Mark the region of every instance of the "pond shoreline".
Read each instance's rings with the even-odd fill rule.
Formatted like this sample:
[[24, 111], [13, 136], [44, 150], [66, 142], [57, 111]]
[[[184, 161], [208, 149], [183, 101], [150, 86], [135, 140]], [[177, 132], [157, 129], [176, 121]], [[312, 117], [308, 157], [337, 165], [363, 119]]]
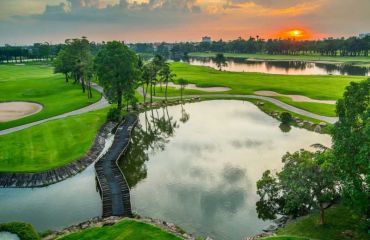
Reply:
[[135, 220], [156, 226], [157, 227], [175, 235], [183, 239], [188, 240], [193, 240], [196, 238], [190, 234], [185, 232], [183, 229], [172, 223], [162, 220], [143, 216], [135, 214], [133, 218], [121, 217], [117, 216], [113, 216], [105, 218], [98, 217], [92, 218], [86, 221], [73, 225], [67, 227], [62, 229], [63, 230], [52, 231], [41, 239], [46, 240], [51, 240], [59, 238], [63, 236], [81, 231], [89, 228], [98, 227], [111, 226], [121, 221], [126, 219]]
[[112, 131], [116, 124], [112, 122], [106, 122], [99, 130], [94, 140], [92, 145], [86, 154], [80, 158], [66, 165], [53, 169], [41, 172], [33, 173], [18, 173], [6, 172], [0, 173], [0, 188], [27, 188], [44, 187], [64, 180], [75, 175], [83, 170], [94, 162], [104, 148], [106, 136]]

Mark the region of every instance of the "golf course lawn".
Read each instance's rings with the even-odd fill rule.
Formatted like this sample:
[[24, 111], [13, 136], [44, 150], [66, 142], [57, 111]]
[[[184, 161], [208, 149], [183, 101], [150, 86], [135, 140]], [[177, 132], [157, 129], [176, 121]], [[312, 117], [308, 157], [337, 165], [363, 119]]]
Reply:
[[[360, 76], [334, 76], [312, 75], [281, 75], [257, 73], [246, 73], [219, 71], [209, 67], [195, 66], [184, 63], [171, 63], [172, 71], [177, 75], [177, 79], [183, 78], [200, 87], [205, 87], [218, 86], [232, 88], [223, 94], [254, 94], [255, 91], [264, 90], [274, 91], [283, 94], [292, 94], [301, 95], [320, 100], [337, 100], [342, 97], [345, 87], [353, 81], [360, 81], [366, 79], [366, 77]], [[305, 102], [296, 102], [286, 97], [275, 97], [286, 103], [317, 114], [328, 116], [335, 116], [335, 105]]]
[[61, 119], [50, 121], [33, 127], [9, 134], [0, 136], [0, 172], [38, 172], [48, 170], [65, 165], [83, 156], [90, 148], [95, 138], [97, 132], [106, 120], [108, 108], [100, 110], [81, 114]]
[[[370, 56], [367, 57], [363, 56], [358, 56], [354, 57], [348, 56], [342, 57], [344, 56], [321, 56], [320, 54], [302, 55], [280, 55], [258, 54], [234, 53], [224, 53], [225, 57], [258, 59], [259, 60], [291, 60], [314, 61], [324, 61], [330, 63], [330, 62], [337, 63], [346, 63], [361, 66], [370, 66]], [[217, 53], [213, 52], [194, 52], [187, 54], [191, 57], [215, 57]]]
[[88, 99], [86, 94], [83, 94], [80, 85], [71, 83], [66, 83], [63, 74], [54, 74], [52, 67], [46, 65], [34, 64], [20, 65], [8, 64], [4, 64], [0, 66], [0, 102], [15, 101], [30, 101], [39, 103], [43, 105], [43, 109], [38, 113], [30, 116], [15, 120], [6, 122], [0, 122], [0, 130], [36, 121], [84, 107], [97, 101], [101, 98], [101, 94], [94, 90], [92, 99]]
[[347, 230], [351, 231], [355, 237], [353, 239], [363, 240], [368, 239], [369, 236], [366, 229], [366, 226], [361, 224], [361, 219], [359, 215], [352, 211], [348, 208], [340, 204], [328, 208], [325, 212], [325, 217], [326, 225], [319, 225], [319, 213], [314, 213], [304, 217], [301, 219], [291, 223], [280, 229], [276, 232], [279, 237], [279, 235], [286, 236], [300, 236], [312, 239], [329, 240], [334, 240], [351, 239], [344, 237], [342, 233]]
[[182, 239], [165, 231], [155, 226], [133, 220], [124, 220], [112, 226], [99, 227], [87, 229], [80, 232], [70, 234], [64, 237], [60, 238], [60, 240], [86, 240], [90, 239], [109, 240], [127, 239], [138, 240], [178, 240]]

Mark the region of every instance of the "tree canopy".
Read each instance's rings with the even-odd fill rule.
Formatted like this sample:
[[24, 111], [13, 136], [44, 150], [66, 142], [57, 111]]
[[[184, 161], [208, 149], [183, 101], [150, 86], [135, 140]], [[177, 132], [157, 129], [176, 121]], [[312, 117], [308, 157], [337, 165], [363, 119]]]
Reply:
[[113, 41], [107, 43], [98, 53], [95, 59], [95, 67], [100, 84], [104, 87], [104, 92], [110, 102], [116, 102], [119, 110], [122, 108], [122, 97], [129, 101], [134, 97], [135, 83], [139, 76], [138, 59], [135, 53], [129, 49], [126, 45], [117, 41]]
[[288, 152], [283, 158], [284, 165], [282, 170], [275, 175], [269, 170], [265, 171], [262, 177], [257, 183], [257, 192], [261, 199], [256, 203], [258, 216], [263, 219], [274, 219], [279, 215], [291, 215], [297, 217], [308, 213], [315, 208], [320, 209], [321, 217], [320, 223], [324, 224], [324, 215], [325, 205], [336, 199], [339, 195], [338, 180], [335, 174], [337, 170], [330, 160], [333, 158], [331, 151], [313, 153], [305, 150], [301, 150], [292, 154]]
[[353, 207], [370, 216], [370, 78], [358, 83], [352, 82], [346, 89], [343, 99], [338, 100], [337, 105], [337, 112], [340, 120], [335, 124], [332, 131], [333, 147], [335, 157], [335, 164], [339, 166], [342, 183], [344, 188], [343, 196]]

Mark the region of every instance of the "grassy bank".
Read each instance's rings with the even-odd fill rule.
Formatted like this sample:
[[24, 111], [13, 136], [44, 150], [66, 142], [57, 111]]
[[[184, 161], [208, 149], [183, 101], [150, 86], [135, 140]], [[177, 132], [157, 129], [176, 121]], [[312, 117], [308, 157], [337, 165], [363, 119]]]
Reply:
[[[260, 54], [256, 54], [234, 53], [224, 53], [225, 57], [242, 58], [250, 59], [267, 60], [291, 60], [314, 61], [324, 61], [330, 63], [330, 62], [335, 63], [344, 63], [357, 65], [362, 66], [370, 66], [370, 56], [366, 57], [362, 56], [357, 57], [345, 56], [347, 57], [339, 56], [322, 56], [318, 54], [306, 55], [280, 55]], [[189, 56], [196, 57], [213, 57], [217, 54], [214, 52], [194, 52], [189, 54]]]
[[[183, 63], [172, 63], [171, 67], [178, 78], [183, 78], [201, 87], [218, 86], [228, 87], [232, 90], [221, 93], [230, 94], [254, 94], [255, 91], [262, 90], [269, 90], [284, 94], [290, 94], [303, 95], [314, 99], [325, 100], [336, 100], [342, 97], [345, 87], [352, 81], [360, 81], [366, 79], [366, 77], [350, 76], [346, 76], [298, 75], [281, 75], [257, 73], [246, 73], [219, 71], [209, 67], [195, 66]], [[276, 97], [288, 104], [322, 115], [331, 116], [335, 116], [335, 109], [334, 105], [323, 104], [304, 102], [295, 102], [286, 97]]]
[[133, 220], [124, 220], [112, 226], [99, 227], [87, 229], [80, 232], [74, 233], [61, 238], [61, 240], [85, 240], [89, 239], [110, 240], [118, 239], [143, 240], [180, 240], [180, 238], [165, 231], [155, 226]]
[[[364, 224], [362, 224], [361, 218], [355, 213], [349, 209], [342, 205], [337, 205], [330, 208], [326, 211], [326, 225], [319, 225], [319, 213], [314, 213], [307, 216], [297, 221], [293, 222], [289, 224], [285, 227], [277, 231], [277, 235], [286, 236], [300, 236], [312, 239], [329, 240], [336, 240], [353, 239], [364, 240], [370, 237]], [[269, 240], [272, 238], [268, 238]]]
[[22, 222], [12, 222], [8, 223], [4, 223], [0, 224], [0, 232], [4, 231], [9, 232], [15, 234], [22, 240], [39, 240], [40, 238], [38, 234], [34, 229], [31, 224]]
[[63, 75], [59, 74], [53, 74], [53, 69], [49, 66], [37, 64], [18, 65], [10, 64], [3, 65], [0, 65], [0, 102], [13, 101], [31, 101], [43, 104], [43, 110], [36, 114], [20, 119], [7, 122], [0, 122], [0, 130], [40, 120], [74, 110], [91, 104], [97, 101], [101, 98], [101, 94], [94, 90], [92, 99], [88, 99], [86, 94], [82, 94], [81, 86], [71, 83], [66, 83]]
[[96, 111], [90, 112], [66, 118], [50, 121], [30, 128], [6, 135], [0, 136], [0, 172], [38, 172], [48, 170], [65, 165], [83, 156], [88, 150], [92, 144], [98, 130], [106, 120], [106, 116], [108, 109], [104, 109]]

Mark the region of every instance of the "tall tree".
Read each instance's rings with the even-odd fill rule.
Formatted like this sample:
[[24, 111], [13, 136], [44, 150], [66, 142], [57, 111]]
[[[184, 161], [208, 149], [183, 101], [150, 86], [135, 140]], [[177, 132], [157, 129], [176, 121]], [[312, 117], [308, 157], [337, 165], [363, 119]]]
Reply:
[[63, 50], [60, 50], [57, 56], [54, 61], [54, 73], [61, 73], [65, 75], [65, 79], [67, 83], [69, 79], [69, 74], [71, 73], [73, 68], [73, 64], [71, 56], [68, 56], [68, 50], [67, 52], [64, 48]]
[[183, 92], [188, 84], [188, 81], [182, 78], [181, 77], [178, 81], [179, 86], [180, 85], [181, 100], [182, 102], [183, 96]]
[[332, 131], [333, 147], [334, 153], [336, 157], [334, 163], [338, 165], [341, 174], [341, 178], [344, 188], [344, 198], [355, 208], [370, 218], [370, 78], [358, 83], [352, 82], [346, 89], [343, 99], [338, 100], [337, 105], [337, 111], [339, 118], [339, 122], [335, 123]]
[[164, 63], [160, 71], [159, 72], [159, 76], [160, 74], [161, 81], [165, 83], [165, 99], [167, 102], [168, 85], [168, 83], [173, 81], [173, 80], [176, 75], [177, 74], [172, 73], [171, 69], [169, 65], [169, 63]]
[[113, 41], [107, 43], [98, 53], [95, 60], [95, 67], [100, 83], [104, 88], [104, 92], [110, 102], [117, 102], [117, 110], [121, 111], [122, 107], [122, 100], [123, 94], [127, 98], [135, 97], [131, 94], [134, 89], [135, 83], [139, 76], [138, 61], [136, 54], [129, 49], [126, 45], [117, 41]]

